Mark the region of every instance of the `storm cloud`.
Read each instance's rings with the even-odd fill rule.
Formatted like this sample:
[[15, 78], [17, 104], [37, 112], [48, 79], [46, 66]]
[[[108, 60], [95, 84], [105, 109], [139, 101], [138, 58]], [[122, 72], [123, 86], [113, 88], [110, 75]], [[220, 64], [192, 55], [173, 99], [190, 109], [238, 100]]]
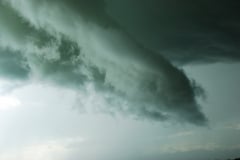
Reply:
[[[240, 36], [239, 35], [239, 25], [240, 21], [239, 16], [239, 10], [240, 4], [238, 0], [225, 1], [221, 0], [219, 1], [215, 0], [207, 1], [208, 0], [196, 1], [185, 0], [183, 1], [171, 0], [169, 1], [165, 0], [161, 1], [155, 0], [143, 0], [139, 1], [135, 0], [125, 0], [121, 1], [109, 1], [111, 7], [109, 11], [114, 18], [125, 27], [125, 29], [141, 43], [147, 47], [151, 48], [158, 53], [163, 55], [174, 63], [180, 65], [200, 63], [225, 62], [235, 62], [240, 60], [239, 47]], [[124, 12], [122, 11], [124, 7]]]
[[[147, 3], [147, 1], [135, 2], [134, 0], [118, 2], [107, 2], [101, 0], [59, 1], [53, 0], [49, 1], [25, 0], [1, 0], [0, 27], [1, 31], [0, 42], [1, 49], [0, 62], [0, 76], [8, 79], [31, 80], [56, 84], [63, 87], [69, 87], [77, 91], [96, 94], [104, 99], [109, 110], [117, 111], [141, 118], [164, 121], [165, 120], [172, 120], [202, 125], [207, 124], [207, 119], [202, 112], [197, 100], [204, 90], [193, 80], [189, 79], [180, 67], [184, 64], [195, 63], [205, 63], [221, 61], [239, 61], [238, 44], [238, 31], [237, 2], [226, 3], [222, 2], [216, 3], [206, 1], [185, 3], [175, 1], [161, 2], [152, 0]], [[126, 6], [126, 12], [119, 12], [122, 7]], [[89, 86], [94, 88], [89, 92]], [[223, 13], [223, 5], [226, 9]]]

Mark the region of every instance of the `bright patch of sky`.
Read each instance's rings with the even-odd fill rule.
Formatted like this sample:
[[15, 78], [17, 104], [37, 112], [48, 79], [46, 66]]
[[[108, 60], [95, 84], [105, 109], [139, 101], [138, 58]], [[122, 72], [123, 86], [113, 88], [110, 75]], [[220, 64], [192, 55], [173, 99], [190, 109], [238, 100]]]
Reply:
[[[188, 125], [184, 125], [166, 122], [158, 122], [134, 119], [120, 115], [114, 116], [110, 114], [106, 114], [93, 112], [83, 112], [74, 107], [78, 101], [78, 93], [69, 89], [40, 84], [33, 84], [14, 90], [11, 94], [12, 97], [18, 97], [18, 100], [10, 97], [6, 98], [6, 102], [1, 102], [15, 105], [21, 102], [21, 109], [7, 114], [0, 112], [1, 117], [0, 147], [0, 158], [4, 160], [29, 160], [34, 159], [39, 160], [43, 158], [47, 160], [55, 159], [66, 160], [66, 159], [83, 158], [88, 160], [113, 158], [117, 155], [119, 159], [129, 158], [134, 159], [146, 157], [154, 159], [154, 157], [162, 157], [166, 159], [183, 159], [194, 153], [195, 159], [207, 158], [211, 159], [216, 158], [236, 156], [240, 148], [239, 141], [236, 139], [239, 134], [239, 124], [236, 105], [240, 102], [237, 97], [230, 99], [234, 105], [225, 108], [225, 98], [214, 101], [222, 94], [230, 94], [228, 92], [235, 92], [235, 96], [239, 92], [238, 88], [226, 90], [232, 83], [236, 83], [239, 79], [238, 71], [233, 72], [233, 68], [240, 66], [215, 64], [204, 67], [197, 67], [186, 68], [187, 72], [204, 86], [209, 85], [207, 92], [208, 98], [204, 104], [202, 109], [211, 119], [210, 128], [205, 128]], [[224, 75], [228, 75], [235, 78], [233, 79], [219, 80], [215, 85], [211, 82], [222, 78], [223, 74], [218, 74], [224, 72]], [[219, 89], [218, 85], [227, 86]], [[214, 114], [217, 109], [218, 115]], [[232, 114], [231, 118], [227, 114]]]

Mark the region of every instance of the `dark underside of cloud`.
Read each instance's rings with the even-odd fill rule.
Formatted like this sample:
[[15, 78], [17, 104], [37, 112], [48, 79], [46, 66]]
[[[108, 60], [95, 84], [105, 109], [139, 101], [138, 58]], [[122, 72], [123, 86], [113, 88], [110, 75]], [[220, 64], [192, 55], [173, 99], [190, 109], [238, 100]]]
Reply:
[[[220, 61], [238, 61], [240, 57], [238, 52], [239, 32], [238, 10], [239, 2], [203, 1], [199, 2], [185, 1], [170, 1], [144, 0], [140, 1], [134, 0], [115, 1], [91, 0], [64, 0], [60, 2], [56, 0], [1, 0], [0, 9], [0, 76], [7, 79], [24, 81], [32, 79], [56, 84], [60, 86], [67, 87], [80, 91], [97, 94], [105, 100], [105, 107], [112, 111], [124, 113], [141, 118], [156, 120], [172, 120], [200, 125], [207, 125], [207, 119], [201, 111], [201, 107], [197, 104], [197, 98], [203, 93], [203, 89], [187, 77], [184, 72], [175, 65], [193, 63], [206, 63]], [[94, 89], [89, 92], [89, 85]]]
[[[161, 1], [157, 0], [123, 0], [118, 2], [112, 1], [110, 5], [115, 9], [109, 9], [113, 16], [138, 40], [145, 45], [162, 54], [173, 62], [178, 64], [199, 63], [206, 63], [222, 61], [239, 61], [240, 59], [239, 49], [240, 35], [240, 10], [239, 12], [240, 2], [237, 0], [232, 0], [228, 1], [222, 0], [201, 0], [197, 1], [185, 0], [182, 1], [174, 0], [169, 1], [165, 0]], [[121, 11], [124, 7], [124, 12]]]
[[28, 67], [24, 65], [24, 59], [20, 54], [16, 53], [6, 50], [0, 50], [0, 76], [4, 76], [5, 78], [16, 79], [14, 78], [21, 79], [27, 79], [28, 77], [29, 69]]

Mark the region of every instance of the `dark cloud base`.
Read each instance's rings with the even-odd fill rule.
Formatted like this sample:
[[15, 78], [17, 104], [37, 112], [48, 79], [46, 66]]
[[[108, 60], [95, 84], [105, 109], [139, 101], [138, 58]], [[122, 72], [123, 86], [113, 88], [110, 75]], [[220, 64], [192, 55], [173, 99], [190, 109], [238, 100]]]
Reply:
[[[173, 64], [206, 63], [220, 61], [239, 61], [238, 45], [239, 39], [238, 27], [239, 23], [237, 10], [238, 2], [212, 2], [203, 1], [199, 2], [159, 1], [154, 0], [137, 2], [133, 0], [119, 2], [115, 1], [109, 2], [101, 0], [59, 1], [54, 0], [48, 1], [27, 0], [11, 1], [1, 0], [1, 17], [0, 30], [2, 34], [0, 38], [0, 76], [4, 78], [23, 80], [36, 79], [81, 91], [87, 91], [87, 86], [93, 86], [94, 92], [103, 98], [107, 103], [106, 107], [110, 110], [117, 111], [143, 118], [162, 121], [171, 120], [182, 122], [187, 122], [198, 125], [207, 125], [207, 119], [203, 113], [197, 101], [198, 97], [204, 94], [203, 90], [195, 81], [188, 78], [184, 72]], [[124, 4], [129, 4], [122, 13]]]
[[0, 76], [3, 77], [11, 79], [20, 79], [24, 80], [28, 78], [29, 76], [30, 69], [27, 65], [25, 61], [24, 57], [22, 57], [19, 53], [15, 53], [8, 50], [1, 50], [0, 53]]
[[[143, 0], [139, 1], [135, 0], [124, 0], [122, 1], [111, 1], [109, 11], [112, 15], [130, 33], [140, 42], [149, 47], [162, 54], [173, 62], [181, 65], [199, 63], [209, 63], [221, 61], [230, 62], [235, 62], [240, 60], [239, 47], [240, 37], [239, 33], [240, 14], [239, 10], [240, 4], [237, 0], [226, 1], [220, 0], [221, 1], [213, 0], [209, 1], [205, 0], [201, 1], [195, 1], [185, 0], [181, 1], [173, 0], [168, 1], [166, 0], [161, 1], [155, 0]], [[122, 11], [124, 7], [124, 13]]]

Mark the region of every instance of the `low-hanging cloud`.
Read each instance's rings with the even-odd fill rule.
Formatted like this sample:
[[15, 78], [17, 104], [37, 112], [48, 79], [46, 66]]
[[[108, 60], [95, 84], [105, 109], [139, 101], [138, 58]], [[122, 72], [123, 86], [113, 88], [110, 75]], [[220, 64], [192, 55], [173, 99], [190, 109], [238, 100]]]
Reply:
[[120, 1], [109, 1], [110, 4], [109, 11], [114, 18], [126, 28], [131, 35], [144, 45], [153, 49], [158, 53], [162, 54], [173, 62], [179, 65], [198, 63], [227, 62], [235, 62], [240, 60], [239, 47], [240, 38], [239, 25], [240, 27], [239, 10], [240, 4], [238, 0], [225, 1], [223, 0], [203, 0], [199, 1], [183, 0], [184, 1], [172, 0], [169, 1], [165, 0], [140, 0], [124, 0]]
[[[105, 100], [110, 110], [119, 111], [142, 118], [157, 120], [163, 120], [174, 119], [199, 125], [203, 125], [207, 123], [207, 119], [201, 111], [201, 109], [197, 102], [197, 98], [200, 88], [192, 80], [188, 79], [184, 72], [174, 66], [161, 55], [145, 47], [136, 41], [109, 16], [105, 11], [105, 2], [101, 0], [60, 1], [52, 0], [48, 1], [26, 0], [1, 0], [1, 23], [0, 28], [3, 33], [0, 37], [1, 58], [0, 63], [1, 68], [0, 76], [7, 77], [11, 79], [35, 79], [52, 83], [78, 90], [87, 90], [88, 86], [93, 86], [95, 92]], [[7, 61], [10, 65], [3, 65]]]
[[20, 79], [26, 79], [28, 78], [29, 70], [28, 66], [25, 65], [24, 59], [20, 54], [6, 50], [0, 50], [0, 76], [2, 76], [6, 78], [15, 79], [15, 78]]

